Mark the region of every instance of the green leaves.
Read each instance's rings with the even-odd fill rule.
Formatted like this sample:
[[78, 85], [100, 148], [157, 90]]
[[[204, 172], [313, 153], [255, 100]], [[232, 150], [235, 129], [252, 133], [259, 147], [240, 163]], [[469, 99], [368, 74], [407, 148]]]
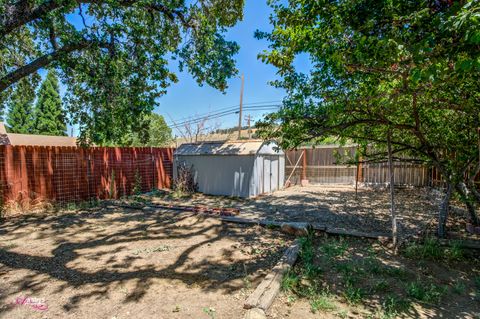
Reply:
[[[132, 128], [141, 125], [140, 119], [152, 111], [168, 87], [177, 81], [177, 77], [171, 70], [170, 58], [177, 58], [182, 69], [188, 70], [200, 85], [207, 84], [220, 90], [226, 90], [227, 79], [237, 74], [234, 57], [239, 48], [236, 43], [225, 39], [225, 31], [243, 17], [244, 0], [216, 0], [189, 2], [173, 0], [169, 1], [146, 0], [136, 1], [118, 1], [106, 0], [82, 3], [71, 1], [53, 1], [41, 0], [32, 2], [27, 9], [21, 7], [24, 2], [0, 1], [0, 34], [6, 36], [0, 36], [0, 93], [11, 95], [10, 86], [22, 78], [43, 68], [50, 67], [56, 69], [66, 87], [67, 109], [73, 123], [80, 125], [82, 141], [100, 144], [122, 142], [122, 125]], [[15, 12], [15, 19], [10, 19], [9, 12]]]
[[[284, 147], [289, 148], [304, 143], [318, 142], [331, 136], [370, 147], [364, 151], [377, 153], [380, 160], [386, 143], [386, 133], [392, 130], [394, 152], [413, 159], [433, 164], [451, 179], [461, 179], [468, 166], [478, 161], [478, 137], [475, 132], [480, 125], [480, 78], [478, 41], [480, 5], [478, 1], [453, 2], [445, 1], [336, 1], [290, 0], [286, 3], [274, 2], [273, 29], [270, 33], [256, 32], [257, 37], [268, 39], [271, 48], [259, 56], [265, 62], [277, 67], [282, 78], [275, 84], [287, 91], [283, 108], [259, 124], [261, 137], [279, 140]], [[308, 55], [314, 67], [310, 70], [296, 70], [291, 63], [298, 54]]]

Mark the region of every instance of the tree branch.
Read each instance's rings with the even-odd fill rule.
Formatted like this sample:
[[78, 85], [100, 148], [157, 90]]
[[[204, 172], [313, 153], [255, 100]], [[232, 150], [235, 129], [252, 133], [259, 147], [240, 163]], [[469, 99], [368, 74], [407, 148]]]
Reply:
[[18, 28], [28, 23], [45, 16], [50, 12], [63, 6], [67, 3], [66, 1], [52, 0], [48, 0], [35, 7], [32, 6], [30, 1], [21, 0], [13, 4], [7, 4], [4, 16], [0, 18], [0, 37], [3, 37]]
[[[54, 10], [62, 8], [68, 9], [73, 9], [71, 1], [59, 0], [48, 0], [35, 7], [32, 6], [30, 1], [21, 0], [13, 4], [7, 4], [6, 7], [5, 14], [0, 17], [0, 37], [3, 37], [9, 34], [18, 28], [36, 20], [44, 17]], [[188, 21], [180, 10], [170, 9], [163, 4], [155, 3], [144, 5], [144, 9], [148, 9], [163, 13], [172, 21], [177, 17], [185, 28], [195, 27], [195, 25]], [[100, 4], [106, 2], [101, 0], [77, 0], [78, 5], [90, 3], [95, 3]], [[124, 6], [132, 6], [136, 4], [137, 0], [124, 0], [119, 2], [119, 5]], [[71, 8], [67, 8], [67, 4], [71, 6]]]
[[102, 46], [108, 47], [108, 44], [103, 44], [96, 41], [90, 41], [85, 39], [80, 42], [66, 45], [50, 53], [44, 55], [19, 68], [0, 79], [0, 93], [7, 89], [11, 85], [15, 83], [24, 77], [32, 74], [42, 68], [46, 67], [54, 61], [58, 60], [63, 55], [76, 51], [82, 50], [86, 48], [95, 44]]

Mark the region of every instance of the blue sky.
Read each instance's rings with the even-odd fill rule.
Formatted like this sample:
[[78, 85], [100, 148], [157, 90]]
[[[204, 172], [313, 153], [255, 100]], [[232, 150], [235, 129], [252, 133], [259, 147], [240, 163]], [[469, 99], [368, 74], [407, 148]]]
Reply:
[[[257, 55], [268, 48], [268, 42], [264, 40], [258, 40], [254, 38], [254, 33], [257, 29], [263, 31], [271, 31], [272, 27], [269, 22], [269, 17], [273, 10], [266, 4], [267, 0], [245, 0], [244, 19], [226, 33], [227, 40], [236, 41], [240, 47], [240, 51], [235, 57], [239, 75], [228, 80], [228, 89], [223, 93], [206, 85], [200, 87], [188, 72], [179, 72], [177, 62], [171, 61], [172, 70], [178, 75], [179, 81], [167, 88], [167, 93], [158, 100], [159, 106], [154, 111], [164, 116], [168, 124], [176, 123], [187, 120], [196, 118], [223, 108], [238, 106], [239, 100], [241, 83], [240, 74], [244, 74], [245, 82], [243, 101], [244, 105], [249, 103], [270, 102], [274, 104], [280, 104], [285, 94], [284, 90], [275, 88], [267, 82], [278, 79], [275, 67], [266, 64], [257, 59]], [[224, 128], [238, 126], [238, 114], [230, 114], [230, 115], [210, 120], [208, 126], [216, 126]], [[268, 110], [245, 110], [243, 118], [247, 115], [251, 115], [253, 122], [261, 118]], [[309, 65], [308, 58], [300, 57], [294, 65], [299, 69], [308, 69]], [[81, 21], [77, 13], [68, 17], [76, 25], [81, 25]], [[74, 136], [79, 132], [74, 126], [73, 131]], [[181, 135], [178, 131], [174, 130], [174, 134]], [[68, 131], [69, 135], [72, 129], [69, 125]], [[244, 119], [242, 125], [248, 124]], [[63, 86], [60, 91], [66, 91]], [[40, 73], [45, 76], [44, 72]]]
[[[270, 86], [268, 82], [277, 78], [275, 67], [263, 63], [257, 59], [257, 54], [268, 48], [268, 43], [254, 38], [255, 30], [269, 31], [273, 28], [269, 23], [269, 16], [272, 9], [266, 5], [266, 0], [246, 0], [244, 12], [244, 19], [227, 32], [227, 39], [235, 41], [240, 45], [240, 50], [236, 58], [238, 71], [244, 74], [245, 79], [244, 96], [244, 104], [269, 101], [282, 101], [285, 91]], [[167, 94], [159, 99], [160, 106], [154, 111], [164, 116], [168, 123], [172, 122], [170, 117], [176, 121], [182, 118], [205, 114], [220, 108], [234, 106], [239, 104], [240, 89], [241, 83], [240, 77], [233, 78], [228, 81], [228, 89], [223, 93], [208, 86], [200, 87], [190, 75], [186, 72], [181, 73], [177, 72], [180, 81], [169, 88]], [[234, 114], [211, 121], [218, 121], [222, 127], [232, 127], [238, 125], [238, 115]], [[254, 119], [258, 119], [265, 111], [248, 112], [243, 113], [251, 114]]]

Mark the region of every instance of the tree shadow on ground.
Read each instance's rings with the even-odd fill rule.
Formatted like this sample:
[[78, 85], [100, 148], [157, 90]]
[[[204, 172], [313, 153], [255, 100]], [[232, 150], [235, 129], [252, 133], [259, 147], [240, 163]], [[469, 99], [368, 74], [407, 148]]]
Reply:
[[223, 224], [217, 219], [191, 213], [174, 212], [165, 210], [119, 209], [98, 208], [93, 210], [42, 216], [24, 216], [3, 221], [0, 237], [0, 277], [5, 288], [0, 294], [0, 314], [12, 310], [6, 304], [20, 294], [28, 292], [33, 295], [47, 294], [59, 300], [67, 298], [62, 306], [66, 313], [76, 308], [83, 301], [89, 299], [101, 300], [110, 294], [125, 288], [124, 303], [139, 302], [152, 289], [165, 289], [166, 284], [190, 286], [208, 293], [229, 294], [236, 293], [243, 289], [245, 280], [258, 282], [264, 274], [275, 264], [290, 240], [283, 235], [259, 228]]
[[[379, 233], [389, 233], [391, 229], [389, 194], [387, 190], [360, 188], [356, 194], [354, 188], [349, 186], [339, 187], [315, 186], [301, 187], [295, 186], [266, 195], [251, 199], [244, 199], [196, 194], [188, 198], [184, 198], [180, 201], [185, 204], [240, 208], [241, 217], [266, 219], [281, 221], [297, 221], [314, 223], [333, 228]], [[396, 189], [396, 206], [402, 229], [405, 235], [414, 234], [421, 231], [435, 220], [438, 209], [438, 200], [429, 189]], [[171, 198], [168, 192], [162, 195], [146, 197], [155, 202], [161, 202], [178, 203], [177, 199]], [[458, 221], [465, 221], [465, 212], [457, 212], [451, 216], [450, 221], [452, 226]]]

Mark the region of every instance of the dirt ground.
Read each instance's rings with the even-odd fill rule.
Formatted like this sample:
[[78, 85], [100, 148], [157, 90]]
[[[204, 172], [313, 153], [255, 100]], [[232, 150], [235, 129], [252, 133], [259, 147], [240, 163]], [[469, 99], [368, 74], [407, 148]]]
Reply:
[[215, 218], [190, 213], [142, 209], [138, 210], [108, 207], [77, 212], [38, 216], [26, 216], [3, 221], [0, 228], [0, 318], [109, 318], [241, 318], [243, 314], [243, 302], [278, 260], [291, 239], [272, 230], [223, 223]]
[[[389, 195], [387, 190], [364, 188], [359, 188], [357, 196], [353, 186], [322, 185], [305, 187], [295, 186], [266, 195], [250, 199], [244, 199], [198, 194], [185, 198], [180, 199], [173, 197], [170, 193], [149, 195], [148, 199], [157, 203], [180, 203], [186, 205], [205, 205], [213, 207], [235, 207], [240, 209], [240, 216], [246, 218], [259, 218], [280, 221], [295, 221], [315, 223], [329, 227], [368, 232], [389, 233], [391, 228]], [[438, 209], [442, 195], [438, 191], [425, 188], [405, 188], [396, 190], [396, 205], [398, 215], [401, 219], [401, 229], [405, 235], [415, 234], [428, 228], [434, 231], [436, 224]], [[448, 226], [451, 231], [460, 232], [467, 236], [464, 231], [465, 227], [466, 213], [461, 207], [455, 208], [451, 212]]]
[[[311, 186], [307, 187], [293, 187], [253, 199], [241, 199], [198, 194], [179, 198], [171, 192], [155, 192], [135, 198], [133, 202], [140, 202], [141, 209], [120, 208], [107, 202], [102, 202], [99, 207], [74, 211], [15, 217], [0, 222], [0, 318], [7, 318], [219, 318], [243, 318], [243, 302], [275, 264], [292, 239], [274, 230], [234, 224], [225, 224], [213, 216], [144, 207], [151, 203], [181, 205], [205, 205], [211, 207], [235, 207], [240, 210], [239, 217], [280, 221], [303, 221], [348, 230], [388, 233], [390, 228], [389, 196], [386, 190], [359, 189], [357, 197], [352, 186]], [[428, 189], [397, 189], [396, 194], [397, 208], [400, 215], [403, 235], [414, 234], [429, 227], [434, 229], [440, 194]], [[282, 294], [268, 314], [272, 318], [313, 318], [319, 315], [311, 312], [308, 301], [299, 298], [293, 308], [289, 296]], [[455, 207], [450, 216], [449, 229], [465, 235], [465, 211]], [[324, 312], [323, 317], [342, 317], [343, 313]], [[358, 318], [363, 315], [350, 312], [345, 316]]]

